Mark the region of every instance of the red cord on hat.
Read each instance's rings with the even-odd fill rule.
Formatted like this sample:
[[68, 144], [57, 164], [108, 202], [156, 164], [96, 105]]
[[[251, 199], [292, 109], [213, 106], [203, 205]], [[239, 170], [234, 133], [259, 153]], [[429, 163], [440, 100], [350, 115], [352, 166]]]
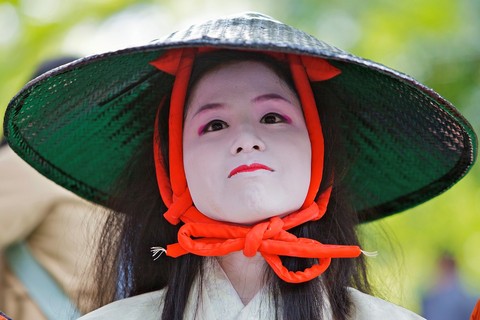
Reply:
[[[157, 181], [162, 198], [168, 209], [164, 216], [172, 224], [184, 223], [178, 233], [178, 243], [167, 246], [166, 252], [167, 256], [176, 257], [189, 253], [204, 256], [219, 256], [241, 250], [249, 258], [259, 252], [277, 275], [286, 282], [295, 283], [306, 282], [322, 274], [329, 266], [332, 258], [349, 258], [358, 257], [361, 253], [359, 246], [325, 245], [312, 239], [298, 238], [287, 230], [306, 222], [320, 219], [326, 211], [331, 191], [331, 187], [324, 191], [315, 202], [315, 198], [322, 179], [324, 156], [324, 145], [322, 129], [310, 82], [330, 79], [341, 72], [324, 60], [310, 57], [277, 53], [266, 53], [289, 63], [296, 88], [301, 102], [312, 147], [312, 174], [310, 186], [303, 206], [297, 211], [282, 218], [274, 217], [251, 226], [243, 226], [214, 220], [207, 217], [195, 208], [188, 189], [183, 164], [182, 144], [183, 124], [183, 112], [188, 84], [196, 52], [217, 50], [213, 48], [186, 48], [169, 50], [151, 64], [162, 71], [175, 76], [170, 105], [169, 126], [169, 155], [170, 171], [168, 175], [165, 170], [163, 158], [160, 149], [160, 142], [158, 128], [158, 113], [155, 121], [154, 142], [154, 153]], [[283, 266], [280, 256], [290, 256], [302, 258], [317, 258], [318, 263], [302, 271], [291, 272]]]

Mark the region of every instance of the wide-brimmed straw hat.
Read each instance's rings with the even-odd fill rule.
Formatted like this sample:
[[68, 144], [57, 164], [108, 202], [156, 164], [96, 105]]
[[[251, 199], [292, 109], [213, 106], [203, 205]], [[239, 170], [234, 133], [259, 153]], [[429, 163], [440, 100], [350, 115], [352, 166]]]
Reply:
[[248, 13], [198, 24], [146, 45], [83, 58], [49, 72], [28, 83], [10, 102], [5, 118], [4, 130], [12, 149], [40, 172], [57, 183], [87, 199], [104, 205], [109, 196], [111, 182], [117, 179], [139, 146], [152, 139], [156, 111], [162, 99], [171, 94], [172, 77], [149, 64], [172, 48], [211, 47], [297, 54], [324, 59], [341, 71], [340, 75], [322, 83], [335, 99], [335, 104], [340, 116], [340, 132], [349, 166], [344, 181], [354, 193], [353, 204], [358, 212], [361, 221], [369, 221], [401, 211], [421, 203], [447, 190], [468, 172], [476, 159], [477, 141], [472, 127], [452, 105], [432, 90], [403, 74], [374, 62], [357, 57], [325, 43], [299, 30], [260, 14]]

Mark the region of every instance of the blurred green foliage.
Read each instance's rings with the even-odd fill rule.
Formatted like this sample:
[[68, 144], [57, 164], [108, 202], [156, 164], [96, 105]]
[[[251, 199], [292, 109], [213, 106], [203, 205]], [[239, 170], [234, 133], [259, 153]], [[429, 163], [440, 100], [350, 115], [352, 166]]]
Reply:
[[[101, 0], [24, 0], [10, 1], [0, 0], [0, 115], [4, 112], [9, 100], [26, 82], [37, 65], [45, 59], [67, 54], [85, 55], [131, 45], [131, 39], [140, 40], [151, 34], [158, 36], [170, 33], [178, 27], [207, 18], [244, 11], [259, 11], [296, 26], [330, 43], [355, 54], [384, 64], [408, 74], [434, 89], [457, 106], [472, 124], [476, 132], [480, 132], [480, 43], [480, 2], [475, 0], [388, 0], [354, 1], [286, 0], [244, 1], [240, 4], [210, 0], [189, 1], [185, 0]], [[371, 273], [380, 293], [386, 298], [420, 313], [420, 297], [434, 279], [436, 258], [444, 249], [453, 252], [457, 259], [462, 278], [473, 293], [480, 294], [480, 172], [478, 163], [466, 178], [446, 193], [427, 203], [401, 214], [359, 227], [365, 241], [364, 250], [380, 252], [377, 258], [369, 258]]]

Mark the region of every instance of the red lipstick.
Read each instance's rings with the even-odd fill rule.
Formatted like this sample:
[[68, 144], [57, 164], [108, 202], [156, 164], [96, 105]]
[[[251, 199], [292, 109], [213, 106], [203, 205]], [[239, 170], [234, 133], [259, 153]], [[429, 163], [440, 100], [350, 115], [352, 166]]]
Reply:
[[257, 163], [252, 163], [254, 164], [246, 165], [242, 165], [237, 167], [232, 170], [228, 176], [228, 178], [229, 178], [239, 173], [244, 172], [250, 172], [258, 170], [267, 170], [272, 172], [275, 171], [271, 168], [265, 165]]

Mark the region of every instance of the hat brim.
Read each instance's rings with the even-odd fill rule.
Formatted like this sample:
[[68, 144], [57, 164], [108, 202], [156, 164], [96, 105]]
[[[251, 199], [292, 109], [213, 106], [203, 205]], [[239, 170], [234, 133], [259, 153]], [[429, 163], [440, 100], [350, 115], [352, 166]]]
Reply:
[[340, 132], [349, 165], [344, 181], [353, 192], [353, 205], [359, 213], [361, 221], [369, 221], [401, 211], [421, 203], [445, 191], [465, 175], [474, 163], [477, 150], [477, 140], [472, 127], [452, 105], [435, 92], [407, 76], [384, 66], [355, 56], [333, 47], [289, 26], [260, 15], [251, 14], [240, 17], [216, 20], [194, 26], [148, 45], [87, 57], [53, 70], [28, 83], [10, 102], [5, 116], [4, 131], [12, 149], [45, 176], [86, 199], [104, 205], [109, 196], [111, 183], [117, 179], [136, 150], [147, 141], [152, 141], [155, 114], [161, 100], [169, 94], [173, 78], [148, 64], [170, 49], [176, 48], [209, 46], [230, 49], [246, 49], [307, 55], [325, 59], [342, 71], [341, 75], [327, 81], [311, 84], [315, 93], [325, 95], [340, 113]]

